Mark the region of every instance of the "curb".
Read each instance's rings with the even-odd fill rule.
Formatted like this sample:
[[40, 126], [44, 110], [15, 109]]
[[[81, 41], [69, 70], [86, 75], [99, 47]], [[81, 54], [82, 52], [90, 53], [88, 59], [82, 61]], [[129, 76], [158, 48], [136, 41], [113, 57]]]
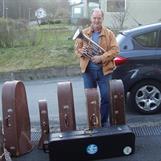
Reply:
[[57, 77], [72, 76], [76, 76], [81, 74], [80, 69], [79, 67], [75, 66], [71, 66], [67, 67], [50, 67], [35, 69], [29, 69], [16, 71], [4, 72], [0, 72], [0, 81], [17, 80], [21, 80], [23, 81], [30, 80], [47, 79]]

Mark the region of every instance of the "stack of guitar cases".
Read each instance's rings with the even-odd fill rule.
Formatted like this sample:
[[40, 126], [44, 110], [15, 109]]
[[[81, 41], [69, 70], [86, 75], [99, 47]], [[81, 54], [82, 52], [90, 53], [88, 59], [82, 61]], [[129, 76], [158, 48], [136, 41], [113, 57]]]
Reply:
[[[125, 113], [124, 90], [123, 84], [121, 80], [111, 80], [110, 83], [110, 115], [109, 117], [110, 127], [101, 128], [100, 104], [99, 95], [96, 89], [86, 89], [85, 92], [87, 111], [87, 116], [88, 124], [86, 129], [77, 130], [76, 123], [74, 105], [74, 101], [72, 83], [68, 81], [66, 82], [59, 82], [57, 90], [60, 126], [60, 132], [54, 133], [50, 133], [48, 113], [47, 104], [47, 100], [38, 100], [39, 107], [41, 131], [41, 136], [39, 141], [38, 148], [46, 150], [49, 152], [49, 157], [50, 161], [85, 161], [109, 158], [119, 156], [125, 156], [134, 153], [135, 149], [135, 135], [126, 124]], [[12, 156], [18, 156], [30, 152], [33, 148], [31, 140], [31, 130], [29, 114], [26, 93], [24, 85], [21, 81], [14, 80], [5, 82], [2, 89], [2, 104], [3, 124], [4, 140], [1, 136], [0, 145], [0, 155], [3, 156], [5, 147], [9, 151]], [[0, 157], [0, 161], [6, 161], [5, 158]], [[2, 135], [2, 131], [0, 128], [0, 135]]]
[[126, 156], [134, 153], [135, 147], [135, 135], [126, 124], [124, 107], [125, 109], [124, 96], [124, 91], [123, 84], [121, 80], [112, 80], [110, 83], [110, 100], [111, 104], [110, 113], [110, 127], [101, 128], [99, 106], [99, 96], [96, 89], [89, 89], [85, 90], [86, 101], [87, 107], [87, 112], [88, 128], [83, 130], [76, 130], [76, 126], [74, 108], [74, 104], [72, 86], [71, 82], [64, 82], [58, 83], [58, 102], [59, 106], [60, 126], [60, 132], [56, 133], [50, 133], [48, 142], [49, 154], [50, 161], [85, 161], [101, 159], [114, 157], [119, 156]]

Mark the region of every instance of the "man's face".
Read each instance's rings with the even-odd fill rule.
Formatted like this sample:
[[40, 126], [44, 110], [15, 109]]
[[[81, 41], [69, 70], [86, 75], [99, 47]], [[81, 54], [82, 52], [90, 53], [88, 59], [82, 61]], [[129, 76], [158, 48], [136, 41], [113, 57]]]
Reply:
[[102, 27], [103, 17], [101, 11], [94, 11], [91, 17], [91, 24], [94, 30], [98, 30]]

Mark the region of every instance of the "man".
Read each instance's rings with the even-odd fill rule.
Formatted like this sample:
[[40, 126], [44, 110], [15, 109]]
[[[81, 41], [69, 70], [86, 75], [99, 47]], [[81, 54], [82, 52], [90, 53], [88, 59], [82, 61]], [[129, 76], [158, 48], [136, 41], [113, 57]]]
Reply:
[[[91, 88], [95, 88], [99, 87], [101, 99], [101, 105], [100, 109], [101, 117], [101, 123], [102, 127], [106, 126], [108, 123], [108, 119], [109, 99], [109, 81], [111, 78], [111, 74], [115, 67], [114, 60], [114, 58], [118, 55], [119, 51], [119, 48], [116, 41], [115, 36], [112, 31], [108, 29], [102, 25], [104, 15], [101, 9], [97, 8], [92, 11], [91, 18], [91, 25], [87, 28], [82, 31], [84, 35], [85, 35], [91, 39], [101, 47], [105, 50], [104, 51], [101, 55], [95, 52], [97, 50], [88, 46], [92, 43], [90, 42], [88, 43], [82, 39], [77, 38], [75, 44], [75, 51], [76, 55], [80, 58], [80, 66], [84, 82], [84, 88], [86, 89]], [[91, 55], [92, 52], [93, 57], [89, 57], [86, 55]]]

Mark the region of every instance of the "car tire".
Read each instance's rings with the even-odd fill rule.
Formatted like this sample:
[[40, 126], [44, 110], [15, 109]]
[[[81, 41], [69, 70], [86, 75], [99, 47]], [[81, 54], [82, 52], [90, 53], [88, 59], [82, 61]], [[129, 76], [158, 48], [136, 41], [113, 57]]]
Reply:
[[135, 85], [130, 92], [129, 100], [128, 100], [130, 103], [132, 108], [134, 108], [139, 112], [145, 114], [153, 114], [159, 112], [161, 109], [161, 83], [154, 81], [149, 80], [145, 80], [145, 81], [140, 82]]

